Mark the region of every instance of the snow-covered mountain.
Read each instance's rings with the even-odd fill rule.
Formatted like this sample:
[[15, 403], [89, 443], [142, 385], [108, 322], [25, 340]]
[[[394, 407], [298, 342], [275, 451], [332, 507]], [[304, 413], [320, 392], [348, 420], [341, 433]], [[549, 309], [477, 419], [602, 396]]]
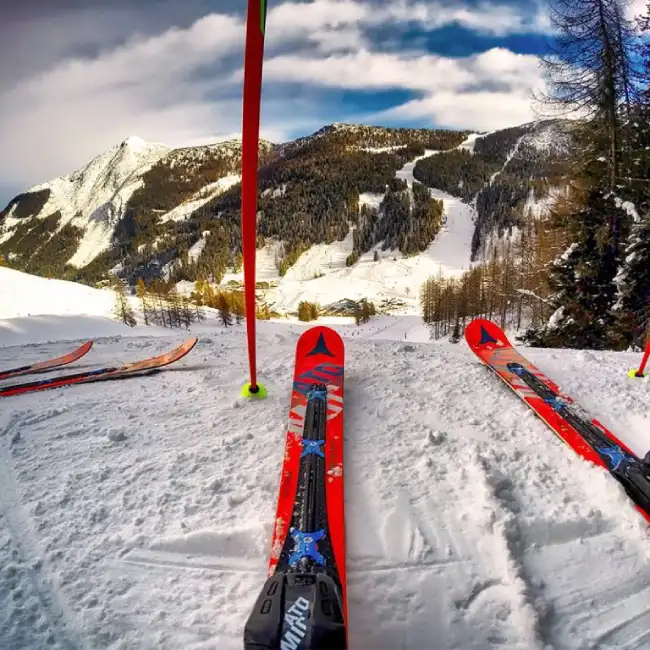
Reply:
[[[318, 300], [322, 304], [343, 299], [399, 300], [412, 307], [421, 282], [431, 274], [456, 275], [468, 268], [480, 242], [510, 226], [517, 202], [537, 211], [550, 200], [528, 189], [529, 177], [544, 177], [568, 144], [555, 120], [482, 134], [338, 124], [325, 127], [311, 136], [278, 146], [261, 142], [259, 232], [267, 243], [259, 252], [261, 279], [274, 285], [266, 298], [278, 311], [292, 310], [300, 299]], [[76, 172], [33, 188], [12, 200], [0, 215], [0, 251], [14, 267], [31, 273], [94, 282], [116, 272], [133, 284], [137, 278], [216, 278], [216, 282], [239, 281], [240, 275], [234, 269], [239, 233], [241, 146], [239, 140], [179, 150], [129, 137]], [[411, 214], [415, 214], [413, 187], [414, 179], [429, 186], [429, 198], [443, 201], [442, 229], [424, 241], [418, 232], [423, 220], [389, 213], [384, 201], [393, 178], [407, 183]], [[456, 150], [482, 160], [480, 168], [494, 170], [486, 185], [448, 156]], [[476, 192], [493, 193], [498, 201], [513, 193], [497, 187], [502, 177], [518, 188], [512, 205], [496, 205], [494, 215], [490, 211], [491, 197], [476, 204]], [[369, 226], [367, 215], [352, 213], [366, 205], [378, 215], [375, 226]], [[427, 174], [443, 182], [443, 186], [426, 182]]]
[[[59, 213], [58, 230], [69, 223], [81, 229], [83, 235], [74, 254], [67, 262], [74, 266], [83, 267], [108, 247], [116, 224], [123, 215], [125, 207], [134, 191], [142, 185], [142, 175], [171, 150], [165, 145], [148, 143], [137, 137], [130, 137], [95, 158], [83, 168], [30, 189], [12, 200], [4, 211], [3, 231], [0, 241], [9, 239], [17, 227], [27, 219], [36, 219]], [[30, 195], [35, 198], [29, 203], [25, 200]]]

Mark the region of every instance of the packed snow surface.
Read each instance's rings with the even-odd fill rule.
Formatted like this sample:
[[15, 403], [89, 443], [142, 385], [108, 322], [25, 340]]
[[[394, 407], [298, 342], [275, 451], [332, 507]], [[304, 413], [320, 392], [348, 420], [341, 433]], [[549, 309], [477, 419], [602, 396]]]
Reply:
[[[380, 317], [363, 326], [336, 326], [346, 341], [345, 414], [345, 473], [350, 650], [622, 649], [650, 648], [650, 542], [647, 525], [612, 478], [564, 446], [463, 344], [426, 341], [415, 317]], [[224, 329], [211, 319], [197, 327], [198, 346], [186, 359], [163, 373], [116, 382], [91, 384], [2, 399], [0, 411], [0, 649], [17, 650], [51, 649], [240, 650], [243, 626], [265, 578], [284, 444], [295, 346], [302, 324], [258, 322], [258, 366], [269, 395], [264, 401], [243, 402], [237, 395], [247, 376], [245, 330], [240, 326]], [[525, 354], [641, 454], [650, 447], [649, 382], [628, 380], [625, 372], [639, 360], [637, 354], [529, 349]], [[160, 338], [141, 325], [118, 336], [98, 336], [97, 317], [76, 316], [77, 338], [97, 337], [93, 349], [73, 367], [87, 368], [142, 358], [168, 349], [189, 335], [179, 330]], [[13, 367], [66, 352], [73, 347], [68, 328], [52, 320], [48, 343], [0, 348], [0, 368]], [[23, 318], [23, 344], [28, 342], [32, 318]], [[42, 340], [43, 319], [36, 319], [35, 340]]]

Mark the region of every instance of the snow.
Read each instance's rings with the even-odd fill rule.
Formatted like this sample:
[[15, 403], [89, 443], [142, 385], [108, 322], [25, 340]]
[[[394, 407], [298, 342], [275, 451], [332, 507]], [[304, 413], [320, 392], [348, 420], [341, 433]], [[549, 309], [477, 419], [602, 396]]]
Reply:
[[385, 196], [384, 194], [370, 193], [362, 193], [359, 197], [359, 206], [368, 205], [377, 209], [379, 209], [380, 205], [383, 200]]
[[564, 308], [565, 307], [561, 306], [553, 313], [549, 319], [547, 326], [549, 330], [556, 329], [559, 325], [559, 324], [564, 316]]
[[206, 245], [207, 241], [206, 237], [209, 235], [209, 231], [203, 233], [201, 238], [188, 250], [188, 258], [192, 263], [196, 263]]
[[[363, 326], [335, 326], [346, 339], [345, 471], [350, 650], [422, 650], [435, 638], [437, 649], [647, 648], [650, 641], [650, 576], [647, 527], [614, 480], [565, 447], [523, 404], [479, 363], [464, 343], [424, 342], [415, 317], [381, 317]], [[8, 589], [0, 590], [0, 648], [208, 649], [240, 650], [242, 628], [264, 580], [282, 458], [295, 342], [306, 325], [258, 322], [258, 365], [270, 397], [263, 401], [243, 402], [237, 395], [247, 373], [245, 330], [241, 325], [226, 330], [211, 320], [195, 328], [200, 344], [183, 362], [158, 375], [6, 398], [0, 411], [0, 574]], [[527, 349], [529, 358], [640, 453], [650, 446], [647, 381], [631, 382], [625, 372], [639, 360], [637, 354]], [[187, 336], [183, 330], [162, 337], [141, 336], [148, 328], [135, 328], [139, 336], [100, 338], [79, 365], [89, 367], [144, 357], [166, 350]], [[70, 350], [69, 325], [51, 321], [49, 340], [66, 342], [0, 348], [0, 367], [14, 366]], [[95, 320], [76, 315], [78, 340], [98, 336]], [[33, 320], [24, 318], [24, 342], [28, 342]], [[41, 340], [41, 324], [34, 325], [35, 340]]]
[[[92, 160], [88, 165], [70, 174], [31, 188], [27, 191], [34, 192], [47, 188], [51, 190], [50, 198], [39, 215], [46, 216], [58, 210], [62, 215], [60, 227], [70, 223], [83, 229], [84, 235], [78, 249], [68, 262], [77, 267], [83, 267], [109, 246], [114, 227], [134, 191], [141, 186], [140, 177], [170, 150], [166, 145], [145, 142], [138, 137], [130, 137]], [[7, 226], [15, 225], [9, 219]]]
[[4, 319], [44, 314], [53, 314], [62, 315], [66, 314], [99, 315], [103, 316], [110, 313], [114, 304], [114, 293], [109, 290], [101, 290], [72, 282], [35, 276], [4, 267], [0, 267], [0, 320]]
[[456, 148], [466, 150], [470, 152], [470, 153], [474, 153], [474, 150], [476, 139], [483, 136], [488, 134], [472, 133], [467, 136], [467, 138]]
[[160, 217], [160, 222], [163, 223], [169, 221], [179, 221], [187, 219], [197, 210], [205, 204], [228, 189], [241, 181], [241, 175], [237, 174], [233, 174], [224, 177], [213, 183], [208, 184], [204, 187], [191, 199], [174, 208]]
[[619, 197], [615, 197], [615, 205], [619, 208], [623, 209], [634, 221], [636, 223], [640, 222], [640, 218], [634, 203], [630, 201], [624, 201]]
[[366, 147], [364, 146], [357, 148], [361, 151], [372, 153], [385, 153], [389, 152], [398, 151], [405, 148], [405, 145], [390, 145], [392, 146], [376, 147]]

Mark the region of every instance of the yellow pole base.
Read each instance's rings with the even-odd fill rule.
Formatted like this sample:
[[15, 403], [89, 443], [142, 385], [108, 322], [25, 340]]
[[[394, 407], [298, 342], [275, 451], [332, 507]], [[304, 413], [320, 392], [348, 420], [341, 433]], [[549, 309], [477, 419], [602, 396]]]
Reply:
[[628, 377], [633, 378], [643, 378], [645, 377], [645, 373], [641, 373], [639, 374], [637, 369], [633, 369], [629, 371], [628, 376]]
[[257, 382], [257, 389], [254, 393], [251, 389], [251, 383], [249, 382], [244, 385], [241, 390], [240, 395], [245, 398], [256, 399], [263, 399], [267, 397], [267, 392], [265, 387], [261, 383]]

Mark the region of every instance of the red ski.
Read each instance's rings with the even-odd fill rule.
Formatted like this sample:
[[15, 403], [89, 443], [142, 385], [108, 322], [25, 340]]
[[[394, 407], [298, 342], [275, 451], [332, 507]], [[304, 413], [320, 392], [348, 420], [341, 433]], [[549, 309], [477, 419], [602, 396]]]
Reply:
[[42, 372], [70, 364], [84, 356], [91, 348], [93, 341], [87, 341], [76, 349], [66, 354], [59, 357], [28, 365], [3, 371], [0, 369], [0, 380], [3, 380], [15, 377], [29, 374]]
[[650, 453], [643, 460], [638, 457], [618, 438], [601, 423], [587, 413], [580, 407], [554, 383], [513, 347], [500, 327], [488, 320], [476, 319], [465, 327], [465, 338], [472, 351], [514, 391], [549, 427], [559, 438], [584, 458], [606, 469], [622, 484], [639, 511], [650, 521]]
[[246, 649], [275, 650], [279, 648], [344, 650], [347, 646], [347, 626], [345, 551], [345, 532], [343, 490], [343, 405], [344, 349], [343, 340], [333, 329], [318, 325], [302, 333], [297, 345], [293, 387], [278, 501], [269, 562], [268, 578], [246, 625], [243, 642]]
[[197, 342], [197, 337], [192, 337], [170, 352], [136, 362], [128, 363], [121, 366], [100, 368], [83, 372], [44, 379], [37, 381], [0, 387], [0, 397], [4, 397], [29, 393], [47, 389], [112, 379], [119, 379], [138, 374], [154, 371], [179, 360], [191, 351]]

